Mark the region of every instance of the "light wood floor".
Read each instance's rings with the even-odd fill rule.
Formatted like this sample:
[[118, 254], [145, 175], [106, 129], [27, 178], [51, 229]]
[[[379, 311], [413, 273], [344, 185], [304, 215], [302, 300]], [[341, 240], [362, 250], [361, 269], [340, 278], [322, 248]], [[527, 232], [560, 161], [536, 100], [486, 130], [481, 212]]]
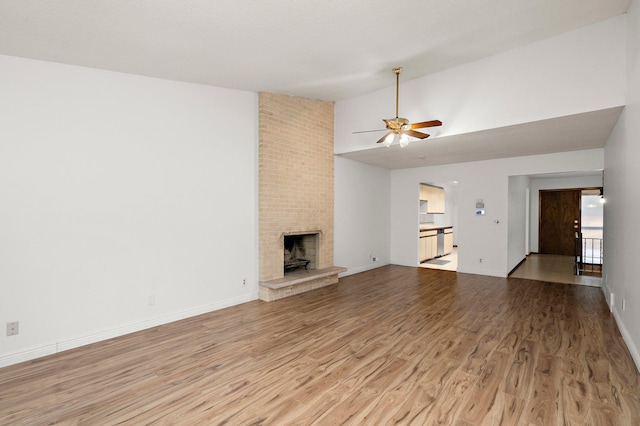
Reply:
[[519, 279], [504, 279], [419, 268], [388, 266], [340, 279], [340, 284], [271, 303], [255, 301], [37, 360], [0, 369], [0, 425], [60, 425], [164, 424], [207, 425], [405, 424], [428, 425], [640, 425], [640, 377], [604, 301], [599, 288], [548, 283]]

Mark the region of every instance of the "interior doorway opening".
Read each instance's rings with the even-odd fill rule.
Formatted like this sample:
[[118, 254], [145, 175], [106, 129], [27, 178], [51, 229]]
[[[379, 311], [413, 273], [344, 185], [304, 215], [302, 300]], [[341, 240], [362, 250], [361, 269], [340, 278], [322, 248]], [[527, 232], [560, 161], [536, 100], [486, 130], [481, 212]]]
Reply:
[[[588, 210], [595, 207], [600, 211], [594, 216], [602, 218], [602, 204], [600, 200], [601, 190], [604, 182], [602, 169], [580, 171], [509, 176], [509, 222], [508, 239], [509, 255], [508, 260], [509, 276], [575, 284], [600, 286], [602, 279], [599, 275], [602, 266], [590, 267], [599, 264], [599, 255], [602, 251], [601, 240], [605, 231], [600, 219], [594, 223], [592, 214]], [[566, 255], [545, 254], [545, 247], [540, 244], [545, 229], [540, 229], [542, 223], [546, 222], [541, 216], [541, 191], [578, 190], [573, 203], [575, 211], [565, 228], [567, 245]], [[597, 238], [592, 251], [587, 249], [582, 256], [582, 241], [576, 239], [576, 233], [581, 234], [586, 238]], [[582, 262], [586, 265], [578, 265], [576, 260], [586, 259], [593, 253], [595, 260]], [[589, 266], [593, 271], [584, 272], [585, 266]], [[562, 206], [556, 206], [554, 210], [564, 210]], [[580, 269], [581, 275], [576, 275], [576, 269]], [[552, 232], [551, 239], [556, 238]], [[582, 198], [583, 190], [586, 198]]]
[[604, 230], [603, 225], [604, 201], [602, 188], [596, 189], [586, 189], [581, 192], [581, 220], [580, 235], [576, 236], [579, 247], [576, 247], [576, 273], [580, 275], [585, 275], [602, 276], [603, 256], [603, 244]]
[[539, 241], [539, 253], [545, 255], [574, 256], [574, 275], [584, 275], [601, 276], [603, 263], [603, 207], [602, 188], [576, 188], [572, 189], [540, 190]]

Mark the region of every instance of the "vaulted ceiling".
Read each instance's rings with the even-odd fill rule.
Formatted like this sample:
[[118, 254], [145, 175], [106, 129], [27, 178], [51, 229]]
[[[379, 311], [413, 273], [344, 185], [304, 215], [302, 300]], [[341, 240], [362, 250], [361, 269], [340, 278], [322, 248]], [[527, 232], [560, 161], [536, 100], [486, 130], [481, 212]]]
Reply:
[[400, 64], [405, 67], [404, 81], [482, 58], [624, 13], [629, 7], [629, 0], [446, 0], [351, 0], [295, 1], [273, 0], [108, 0], [1, 0], [0, 5], [0, 54], [43, 60], [250, 91], [268, 91], [325, 100], [338, 100], [390, 86], [389, 69]]
[[[342, 100], [391, 86], [390, 68], [403, 65], [402, 81], [407, 81], [513, 49], [625, 13], [631, 0], [446, 0], [351, 0], [295, 1], [273, 0], [109, 0], [0, 0], [0, 54], [249, 91], [267, 91], [324, 100]], [[341, 154], [348, 158], [392, 169], [511, 156], [602, 147], [622, 110], [614, 108], [587, 115], [578, 115], [477, 132], [430, 139], [430, 144], [412, 144], [404, 150], [375, 148]]]

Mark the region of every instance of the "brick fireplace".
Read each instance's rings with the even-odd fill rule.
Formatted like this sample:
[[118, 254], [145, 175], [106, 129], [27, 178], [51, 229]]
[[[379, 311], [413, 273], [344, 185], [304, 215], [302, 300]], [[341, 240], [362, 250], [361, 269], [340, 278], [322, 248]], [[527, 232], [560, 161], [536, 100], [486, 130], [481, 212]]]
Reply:
[[[333, 267], [333, 210], [334, 196], [333, 187], [334, 167], [333, 126], [334, 114], [332, 102], [261, 92], [259, 96], [259, 264], [260, 298], [269, 301], [316, 288], [336, 283], [338, 273], [345, 269]], [[297, 268], [286, 275], [283, 260], [285, 253], [285, 237], [305, 234], [316, 235], [313, 265], [309, 262], [307, 269]]]

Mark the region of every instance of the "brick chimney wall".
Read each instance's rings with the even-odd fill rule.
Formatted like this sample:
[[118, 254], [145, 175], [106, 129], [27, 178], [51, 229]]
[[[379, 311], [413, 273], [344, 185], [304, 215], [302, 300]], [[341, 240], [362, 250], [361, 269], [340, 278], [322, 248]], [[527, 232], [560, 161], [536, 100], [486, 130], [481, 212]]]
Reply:
[[333, 267], [334, 193], [334, 103], [279, 94], [260, 92], [259, 100], [259, 281], [266, 281], [283, 277], [284, 234], [320, 231], [317, 269]]

